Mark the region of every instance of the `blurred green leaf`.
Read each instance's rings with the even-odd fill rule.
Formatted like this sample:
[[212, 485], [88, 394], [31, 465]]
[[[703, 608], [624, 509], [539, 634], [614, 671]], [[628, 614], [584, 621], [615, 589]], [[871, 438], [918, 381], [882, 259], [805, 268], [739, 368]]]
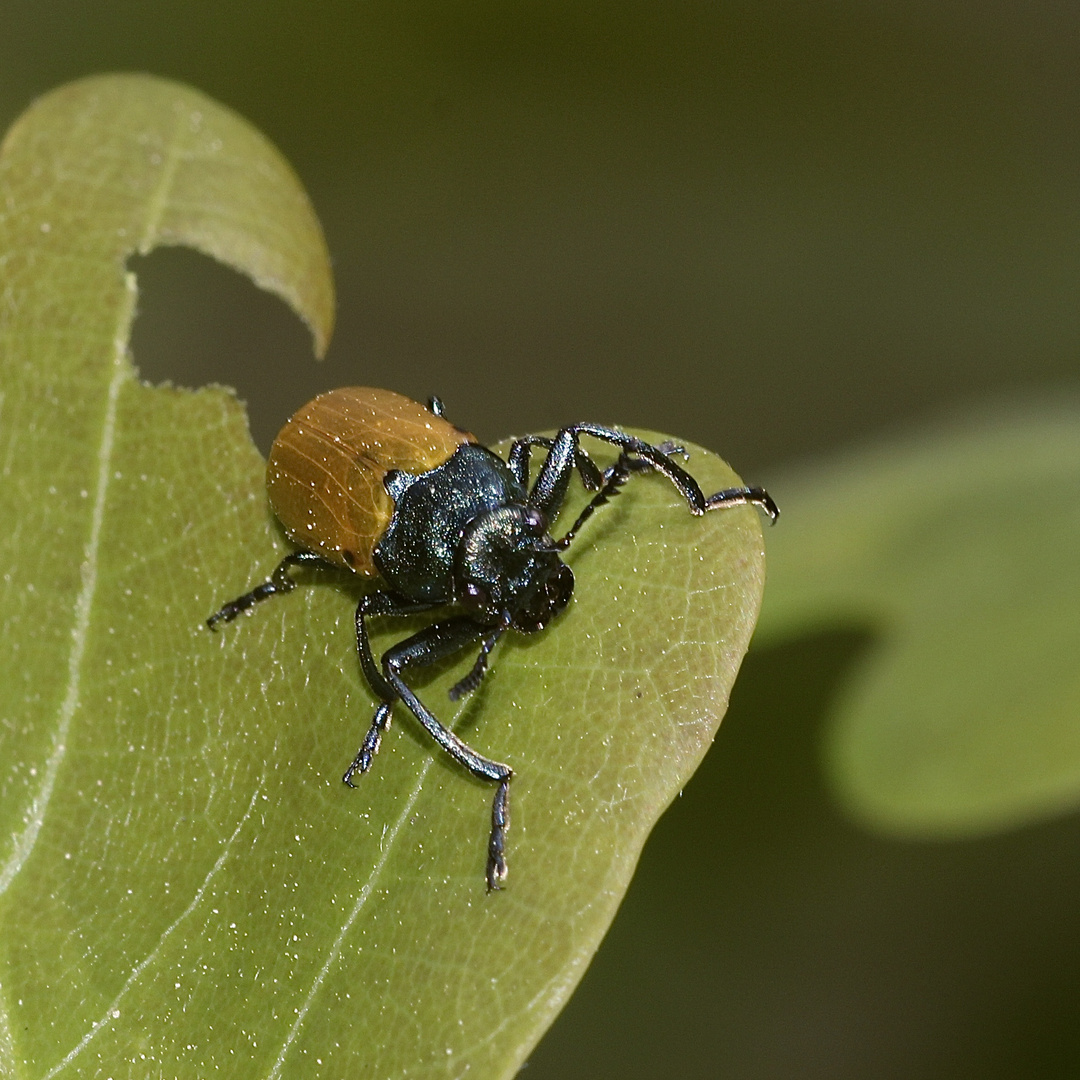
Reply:
[[[126, 354], [136, 292], [123, 260], [160, 243], [193, 244], [286, 298], [311, 326], [320, 350], [330, 335], [333, 297], [325, 243], [299, 184], [275, 150], [240, 119], [192, 90], [150, 78], [111, 76], [70, 85], [40, 100], [10, 131], [0, 157], [0, 505], [3, 560], [0, 671], [0, 1068], [2, 1076], [510, 1076], [569, 995], [616, 910], [649, 829], [709, 747], [756, 618], [764, 574], [758, 514], [744, 507], [694, 520], [664, 480], [646, 476], [589, 525], [571, 556], [580, 591], [558, 626], [532, 640], [508, 642], [484, 687], [453, 714], [459, 732], [515, 768], [508, 889], [487, 896], [483, 874], [492, 791], [445, 760], [404, 716], [357, 791], [339, 781], [369, 722], [373, 703], [358, 674], [352, 629], [355, 583], [297, 591], [212, 636], [202, 622], [219, 604], [265, 576], [287, 548], [266, 507], [261, 463], [236, 400], [220, 388], [191, 392], [140, 385]], [[695, 449], [691, 467], [710, 490], [736, 481], [720, 460]], [[422, 692], [442, 708], [458, 670], [439, 673]]]
[[786, 515], [770, 551], [770, 586], [760, 631], [766, 641], [814, 627], [857, 624], [876, 630], [880, 640], [853, 673], [835, 704], [825, 752], [834, 789], [855, 816], [885, 833], [932, 837], [966, 836], [1009, 827], [1080, 807], [1080, 405], [1067, 401], [1040, 407], [1011, 407], [788, 476], [771, 486]]

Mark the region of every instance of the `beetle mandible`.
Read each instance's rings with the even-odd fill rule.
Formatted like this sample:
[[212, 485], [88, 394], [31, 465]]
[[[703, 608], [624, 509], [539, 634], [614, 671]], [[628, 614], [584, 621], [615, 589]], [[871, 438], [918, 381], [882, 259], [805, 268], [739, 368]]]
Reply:
[[[674, 485], [695, 515], [734, 505], [756, 504], [775, 522], [779, 509], [763, 489], [739, 486], [705, 497], [695, 479], [671, 459], [682, 449], [668, 442], [657, 447], [616, 429], [586, 422], [569, 425], [552, 437], [530, 435], [514, 440], [506, 461], [445, 419], [441, 402], [433, 397], [426, 408], [392, 391], [353, 387], [324, 392], [294, 414], [274, 440], [267, 466], [269, 503], [298, 549], [284, 558], [267, 581], [225, 605], [206, 621], [212, 630], [267, 597], [294, 589], [290, 567], [346, 569], [364, 577], [382, 578], [383, 587], [360, 598], [355, 615], [357, 647], [363, 675], [380, 702], [361, 747], [342, 778], [347, 785], [368, 770], [399, 699], [447, 753], [476, 776], [496, 783], [486, 874], [489, 892], [505, 882], [511, 767], [475, 752], [435, 717], [403, 679], [405, 669], [427, 666], [477, 643], [480, 649], [471, 670], [449, 690], [452, 700], [477, 688], [487, 671], [489, 654], [505, 630], [536, 634], [568, 605], [575, 585], [572, 571], [560, 558], [587, 519], [638, 472], [657, 471]], [[371, 650], [366, 622], [370, 616], [404, 616], [444, 608], [452, 611], [387, 651], [377, 665]], [[575, 469], [592, 498], [566, 533], [557, 539], [551, 535]], [[583, 434], [610, 444], [621, 452], [616, 462], [602, 472], [578, 443]], [[534, 483], [528, 483], [532, 448], [547, 451]]]

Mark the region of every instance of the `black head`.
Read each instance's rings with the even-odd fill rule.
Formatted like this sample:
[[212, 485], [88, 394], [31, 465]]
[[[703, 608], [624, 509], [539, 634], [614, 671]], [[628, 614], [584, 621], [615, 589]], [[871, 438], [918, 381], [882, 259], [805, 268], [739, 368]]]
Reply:
[[507, 504], [478, 515], [464, 530], [456, 552], [454, 573], [456, 598], [479, 620], [494, 625], [508, 626], [525, 633], [537, 632], [568, 605], [575, 583], [571, 570], [560, 560], [556, 543], [548, 533], [546, 517], [535, 509], [517, 504]]

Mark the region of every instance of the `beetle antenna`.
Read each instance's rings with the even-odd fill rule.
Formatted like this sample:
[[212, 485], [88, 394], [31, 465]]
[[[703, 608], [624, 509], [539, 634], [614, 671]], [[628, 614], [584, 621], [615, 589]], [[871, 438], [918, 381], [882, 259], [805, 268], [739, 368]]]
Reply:
[[567, 549], [580, 529], [598, 508], [619, 494], [622, 486], [634, 470], [635, 461], [624, 451], [614, 464], [605, 471], [605, 481], [603, 486], [594, 496], [582, 511], [568, 532], [555, 542], [555, 549], [561, 551]]
[[500, 627], [482, 641], [480, 652], [470, 672], [448, 691], [448, 695], [452, 701], [456, 701], [463, 696], [473, 692], [480, 684], [487, 671], [489, 654], [506, 628], [507, 624]]

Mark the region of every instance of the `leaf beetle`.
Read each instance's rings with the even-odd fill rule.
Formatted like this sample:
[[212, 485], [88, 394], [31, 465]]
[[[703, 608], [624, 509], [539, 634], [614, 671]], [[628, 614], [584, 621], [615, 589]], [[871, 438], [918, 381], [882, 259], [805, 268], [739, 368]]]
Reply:
[[[206, 621], [212, 630], [267, 597], [293, 590], [292, 566], [345, 570], [382, 581], [380, 588], [361, 597], [355, 615], [357, 648], [363, 675], [380, 702], [361, 747], [342, 778], [346, 785], [369, 769], [399, 699], [448, 754], [477, 777], [496, 783], [486, 873], [489, 891], [505, 882], [511, 767], [475, 752], [434, 716], [404, 680], [405, 669], [424, 667], [478, 643], [479, 651], [471, 670], [449, 691], [452, 700], [475, 689], [485, 675], [491, 650], [504, 632], [537, 633], [568, 606], [575, 585], [572, 571], [560, 558], [587, 519], [639, 471], [658, 471], [674, 485], [695, 515], [735, 505], [756, 504], [775, 522], [778, 507], [762, 488], [734, 487], [706, 497], [693, 477], [671, 459], [682, 450], [672, 444], [652, 445], [619, 430], [591, 423], [570, 424], [552, 437], [530, 435], [514, 440], [506, 461], [445, 418], [441, 402], [434, 397], [426, 407], [392, 391], [353, 387], [324, 392], [294, 414], [274, 440], [267, 466], [267, 486], [271, 507], [298, 549], [284, 558], [267, 581], [223, 606]], [[370, 646], [366, 620], [373, 616], [402, 616], [449, 608], [430, 625], [388, 649], [377, 664]], [[556, 539], [552, 533], [575, 470], [593, 496], [566, 533]], [[579, 444], [583, 435], [611, 444], [621, 451], [616, 463], [602, 471]], [[528, 481], [533, 448], [546, 452], [534, 482]]]

